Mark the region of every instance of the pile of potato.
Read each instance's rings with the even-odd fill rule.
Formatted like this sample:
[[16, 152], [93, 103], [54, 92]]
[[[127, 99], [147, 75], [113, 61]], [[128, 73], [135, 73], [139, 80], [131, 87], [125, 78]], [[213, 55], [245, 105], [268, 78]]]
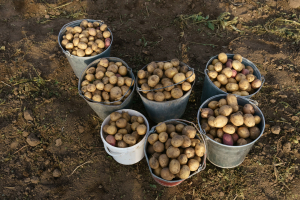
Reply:
[[239, 146], [244, 145], [250, 143], [257, 138], [261, 134], [260, 129], [256, 126], [261, 122], [261, 118], [257, 115], [255, 115], [255, 110], [251, 104], [246, 104], [243, 106], [239, 106], [237, 100], [236, 96], [232, 94], [228, 94], [225, 99], [224, 97], [218, 101], [212, 101], [208, 103], [208, 108], [204, 108], [200, 110], [201, 114], [201, 120], [200, 122], [202, 130], [205, 130], [207, 136], [213, 140], [217, 142], [232, 146], [235, 145]]
[[81, 83], [81, 91], [84, 95], [87, 98], [97, 102], [103, 102], [109, 104], [110, 102], [114, 102], [113, 105], [120, 105], [129, 96], [132, 91], [130, 88], [134, 85], [134, 80], [127, 75], [129, 70], [124, 66], [122, 62], [109, 62], [109, 60], [105, 58], [102, 58], [97, 65], [97, 68], [91, 67], [87, 70], [84, 79]]
[[81, 57], [88, 56], [94, 56], [101, 53], [110, 46], [111, 42], [111, 34], [107, 27], [106, 23], [101, 25], [99, 22], [88, 22], [87, 20], [83, 20], [79, 26], [71, 27], [67, 27], [66, 32], [63, 36], [63, 40], [62, 40], [61, 44], [66, 50], [70, 51], [72, 55]]
[[203, 157], [206, 151], [205, 146], [199, 139], [195, 138], [197, 131], [193, 126], [185, 125], [180, 123], [176, 125], [171, 124], [159, 123], [156, 128], [156, 132], [149, 135], [148, 140], [147, 153], [149, 157], [152, 156], [149, 160], [149, 164], [152, 169], [154, 174], [166, 180], [171, 180], [175, 178], [183, 179], [187, 179], [191, 172], [195, 171], [199, 168], [201, 161], [201, 157]]
[[[148, 100], [160, 102], [177, 99], [183, 96], [185, 92], [189, 91], [192, 87], [191, 83], [195, 80], [195, 75], [193, 71], [189, 71], [189, 67], [186, 65], [182, 65], [178, 59], [173, 59], [169, 62], [152, 62], [147, 65], [147, 70], [139, 70], [137, 74], [138, 79], [138, 83], [141, 88], [143, 94]], [[178, 84], [179, 85], [173, 85]]]
[[106, 138], [106, 142], [113, 146], [124, 148], [132, 146], [140, 142], [143, 138], [147, 131], [147, 128], [145, 124], [146, 124], [143, 117], [139, 116], [130, 115], [126, 112], [123, 111], [122, 113], [116, 112], [111, 113], [110, 116], [110, 120], [108, 124], [104, 125], [103, 130], [104, 135], [105, 134], [109, 134], [104, 138]]
[[234, 55], [233, 60], [228, 58], [225, 53], [221, 53], [218, 55], [218, 59], [214, 59], [207, 68], [208, 70], [208, 75], [210, 79], [214, 84], [216, 86], [226, 93], [231, 93], [242, 96], [247, 96], [255, 92], [256, 89], [260, 88], [262, 83], [253, 73], [254, 69], [250, 66], [245, 66], [242, 62], [242, 57], [239, 53]]

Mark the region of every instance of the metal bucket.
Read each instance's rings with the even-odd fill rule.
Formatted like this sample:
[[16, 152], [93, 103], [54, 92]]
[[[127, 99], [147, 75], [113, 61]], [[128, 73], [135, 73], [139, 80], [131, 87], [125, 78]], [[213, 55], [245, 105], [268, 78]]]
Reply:
[[[242, 163], [254, 144], [262, 135], [264, 131], [265, 125], [265, 120], [262, 112], [257, 106], [257, 102], [243, 97], [237, 96], [238, 104], [243, 106], [246, 104], [252, 104], [255, 111], [255, 115], [261, 116], [261, 121], [258, 127], [261, 132], [259, 136], [255, 140], [248, 144], [240, 146], [232, 146], [221, 144], [215, 141], [208, 137], [206, 137], [207, 147], [207, 157], [210, 162], [215, 165], [222, 168], [233, 168], [240, 165]], [[221, 94], [212, 97], [206, 100], [200, 107], [197, 114], [198, 124], [200, 128], [201, 133], [206, 134], [204, 130], [202, 129], [200, 124], [201, 118], [200, 110], [203, 108], [207, 108], [210, 101], [218, 101], [222, 98], [226, 98], [227, 94]]]
[[79, 26], [80, 24], [83, 20], [87, 20], [89, 22], [98, 22], [101, 24], [105, 23], [101, 20], [83, 19], [81, 20], [79, 20], [73, 21], [63, 26], [59, 33], [58, 38], [58, 42], [63, 52], [66, 56], [75, 74], [78, 78], [80, 77], [84, 69], [93, 61], [99, 58], [108, 57], [110, 56], [110, 53], [113, 40], [113, 35], [110, 29], [108, 28], [107, 28], [109, 32], [110, 30], [111, 36], [111, 43], [109, 47], [106, 50], [99, 54], [94, 56], [82, 57], [72, 55], [69, 51], [65, 50], [62, 46], [61, 43], [63, 39], [63, 35], [65, 34], [67, 26], [68, 27], [72, 27]]
[[[145, 108], [151, 120], [157, 123], [170, 119], [174, 119], [179, 118], [184, 114], [191, 92], [196, 80], [196, 77], [195, 79], [190, 90], [184, 95], [180, 98], [173, 100], [169, 101], [159, 102], [149, 100], [143, 96], [140, 92], [143, 91], [138, 86], [137, 80], [136, 83], [136, 89], [141, 98]], [[185, 65], [189, 67], [189, 71], [193, 71], [193, 74], [191, 76], [194, 74], [194, 69], [182, 62], [181, 63], [180, 61], [181, 65]], [[159, 89], [148, 90], [151, 91], [158, 90], [162, 88], [157, 88]], [[147, 65], [142, 68], [142, 69], [146, 69]], [[160, 61], [156, 61], [154, 62], [158, 62]], [[178, 83], [179, 84], [182, 82]], [[176, 85], [178, 84], [173, 84]]]
[[[114, 111], [127, 108], [131, 108], [135, 89], [135, 84], [129, 88], [132, 90], [131, 93], [125, 100], [122, 104], [118, 105], [111, 105], [100, 102], [93, 101], [92, 99], [88, 99], [88, 98], [84, 96], [80, 89], [81, 88], [81, 84], [84, 79], [85, 74], [88, 68], [97, 66], [98, 63], [100, 59], [97, 59], [88, 65], [82, 73], [79, 79], [78, 86], [78, 91], [81, 97], [83, 97], [89, 105], [96, 113], [103, 120]], [[112, 62], [122, 62], [123, 64], [127, 69], [130, 77], [135, 81], [135, 78], [131, 68], [124, 61], [119, 58], [113, 57], [109, 57], [105, 59], [107, 59]], [[125, 93], [123, 97], [127, 94]]]
[[[227, 93], [223, 91], [216, 86], [214, 84], [210, 79], [208, 75], [208, 67], [212, 62], [213, 60], [218, 58], [218, 55], [217, 55], [213, 57], [207, 62], [205, 70], [205, 77], [204, 82], [201, 99], [201, 103], [202, 103], [211, 97], [220, 94], [227, 94]], [[242, 96], [245, 98], [249, 99], [254, 95], [259, 92], [263, 85], [265, 81], [264, 76], [260, 74], [259, 70], [258, 69], [254, 63], [245, 58], [243, 58], [242, 63], [246, 66], [250, 66], [252, 67], [254, 71], [253, 73], [256, 77], [262, 81], [262, 83], [261, 87], [257, 89], [254, 93], [247, 96]], [[234, 54], [226, 54], [229, 59], [233, 59]]]
[[[149, 164], [149, 159], [147, 154], [148, 140], [149, 135], [155, 132], [155, 130], [156, 126], [153, 126], [146, 136], [146, 138], [144, 148], [145, 157], [151, 174], [154, 180], [158, 183], [163, 186], [171, 187], [179, 185], [179, 184], [185, 180], [185, 179], [172, 180], [170, 181], [163, 179], [162, 178], [155, 175], [152, 171], [152, 169]], [[199, 167], [198, 170], [193, 172], [188, 178], [193, 177], [191, 176], [195, 175], [206, 168], [206, 161], [207, 147], [206, 142], [204, 138], [199, 130], [194, 123], [185, 120], [179, 119], [173, 119], [165, 121], [164, 122], [164, 123], [169, 124], [173, 124], [175, 125], [180, 123], [186, 125], [193, 125], [196, 129], [198, 131], [199, 135], [196, 134], [196, 138], [203, 142], [205, 146], [206, 152], [202, 158], [201, 157], [201, 162]], [[200, 138], [199, 136], [200, 134]]]

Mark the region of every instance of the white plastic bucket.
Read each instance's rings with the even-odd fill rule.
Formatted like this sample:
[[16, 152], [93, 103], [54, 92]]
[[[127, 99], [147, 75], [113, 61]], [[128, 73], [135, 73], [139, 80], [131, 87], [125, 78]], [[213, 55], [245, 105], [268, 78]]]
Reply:
[[113, 146], [107, 143], [103, 135], [103, 130], [102, 130], [105, 125], [109, 123], [110, 119], [110, 116], [107, 116], [103, 122], [101, 127], [100, 134], [102, 140], [104, 144], [105, 151], [111, 156], [119, 163], [125, 165], [131, 165], [136, 163], [143, 159], [144, 155], [144, 146], [146, 137], [149, 132], [149, 124], [145, 116], [138, 112], [134, 110], [128, 109], [121, 109], [123, 110], [114, 111], [117, 112], [122, 113], [122, 111], [128, 112], [129, 115], [140, 116], [144, 118], [145, 124], [147, 128], [147, 131], [142, 140], [138, 143], [133, 146], [125, 148], [121, 148]]

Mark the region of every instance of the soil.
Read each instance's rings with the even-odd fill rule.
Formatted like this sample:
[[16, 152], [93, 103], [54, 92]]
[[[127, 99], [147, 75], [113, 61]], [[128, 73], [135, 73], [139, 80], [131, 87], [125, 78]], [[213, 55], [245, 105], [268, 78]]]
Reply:
[[[265, 0], [259, 2], [250, 0], [213, 0], [209, 1], [201, 0], [128, 0], [124, 1], [94, 0], [1, 0], [0, 5], [0, 167], [0, 199], [163, 199], [254, 199], [300, 199], [300, 183], [299, 168], [300, 160], [299, 127], [300, 93], [299, 89], [300, 77], [300, 49], [296, 34], [286, 32], [279, 34], [272, 32], [257, 32], [257, 27], [277, 18], [299, 22], [300, 13], [297, 1]], [[241, 165], [232, 169], [222, 169], [215, 166], [208, 161], [206, 169], [175, 187], [169, 188], [158, 185], [151, 176], [145, 159], [136, 164], [128, 166], [120, 165], [105, 152], [99, 133], [102, 121], [79, 95], [77, 87], [78, 80], [57, 42], [57, 36], [62, 26], [72, 21], [83, 18], [104, 20], [112, 30], [114, 38], [111, 55], [123, 59], [135, 72], [153, 60], [169, 60], [176, 57], [187, 63], [197, 71], [197, 78], [185, 112], [182, 118], [197, 123], [197, 111], [200, 105], [204, 76], [203, 71], [209, 58], [222, 52], [239, 54], [255, 63], [266, 81], [260, 92], [253, 97], [258, 103], [265, 117], [266, 127], [262, 136], [255, 144]], [[231, 13], [230, 20], [238, 16], [237, 30], [228, 27], [214, 26], [213, 30], [204, 23], [195, 23], [191, 20], [180, 21], [180, 16], [191, 16], [200, 12], [211, 19], [217, 19], [223, 11]], [[149, 118], [138, 95], [135, 95], [133, 108]], [[271, 126], [280, 126], [279, 134], [271, 134]]]

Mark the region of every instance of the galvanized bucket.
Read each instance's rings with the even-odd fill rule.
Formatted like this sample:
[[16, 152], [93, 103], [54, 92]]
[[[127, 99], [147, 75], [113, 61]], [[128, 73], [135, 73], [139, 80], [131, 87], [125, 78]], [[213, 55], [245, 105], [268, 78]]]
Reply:
[[[207, 62], [205, 70], [205, 77], [204, 82], [201, 99], [201, 103], [202, 103], [209, 98], [216, 95], [221, 94], [227, 94], [227, 93], [218, 88], [210, 79], [208, 75], [208, 67], [212, 62], [213, 60], [218, 58], [218, 55], [217, 55], [213, 57]], [[261, 75], [258, 69], [254, 63], [245, 58], [243, 58], [242, 63], [246, 66], [250, 66], [252, 67], [254, 71], [253, 73], [256, 77], [262, 81], [262, 83], [261, 87], [256, 90], [255, 93], [251, 94], [247, 96], [242, 96], [245, 98], [249, 99], [254, 95], [259, 92], [263, 85], [265, 81], [265, 79], [263, 75]], [[226, 54], [229, 59], [233, 59], [234, 54]]]
[[110, 29], [108, 28], [107, 28], [109, 32], [110, 30], [111, 36], [111, 43], [109, 47], [106, 50], [99, 54], [94, 56], [85, 57], [81, 57], [72, 55], [69, 51], [65, 50], [62, 46], [61, 43], [63, 39], [63, 35], [65, 34], [67, 26], [68, 27], [72, 27], [79, 26], [80, 24], [83, 20], [87, 20], [89, 22], [98, 22], [101, 24], [105, 23], [101, 20], [83, 19], [81, 20], [77, 20], [69, 23], [63, 26], [59, 33], [58, 38], [58, 42], [63, 52], [66, 56], [75, 74], [78, 78], [80, 77], [83, 71], [91, 62], [99, 58], [108, 57], [110, 56], [110, 53], [113, 40], [113, 35]]
[[[181, 179], [169, 181], [155, 175], [152, 171], [152, 169], [149, 164], [149, 159], [147, 154], [148, 140], [149, 135], [150, 135], [155, 132], [155, 130], [156, 126], [153, 126], [146, 136], [145, 144], [144, 147], [145, 157], [151, 174], [154, 180], [158, 183], [163, 186], [171, 187], [179, 185], [179, 184], [185, 180], [186, 179]], [[176, 125], [180, 123], [186, 125], [193, 125], [196, 129], [198, 131], [199, 135], [195, 134], [197, 135], [195, 137], [204, 143], [206, 151], [205, 155], [201, 158], [201, 162], [199, 167], [198, 170], [194, 171], [188, 178], [189, 178], [195, 175], [206, 168], [206, 161], [207, 147], [206, 142], [204, 138], [199, 130], [195, 124], [191, 122], [185, 120], [179, 119], [171, 119], [163, 122], [167, 124], [172, 124]], [[199, 136], [200, 134], [200, 138]]]
[[[255, 115], [261, 116], [261, 121], [258, 127], [262, 133], [258, 136], [255, 140], [248, 144], [240, 146], [232, 146], [221, 144], [215, 141], [208, 137], [206, 137], [207, 147], [207, 157], [210, 162], [215, 165], [221, 168], [233, 168], [240, 165], [242, 163], [254, 144], [262, 135], [264, 131], [265, 127], [265, 121], [264, 116], [260, 109], [257, 106], [257, 102], [243, 97], [237, 96], [238, 104], [243, 106], [246, 104], [252, 104], [255, 111]], [[201, 119], [201, 115], [200, 110], [203, 108], [207, 108], [210, 101], [218, 101], [222, 98], [226, 98], [227, 94], [219, 94], [208, 99], [201, 105], [198, 111], [197, 118], [201, 133], [206, 134], [204, 130], [201, 127], [200, 123]]]
[[[133, 96], [134, 96], [135, 84], [129, 88], [132, 90], [131, 93], [125, 100], [122, 104], [118, 105], [112, 105], [102, 102], [97, 102], [84, 96], [84, 95], [80, 89], [81, 88], [81, 84], [84, 79], [86, 71], [91, 67], [96, 67], [99, 62], [99, 58], [88, 65], [82, 73], [79, 79], [78, 86], [78, 91], [81, 97], [83, 97], [89, 105], [96, 113], [103, 120], [114, 111], [127, 108], [131, 108], [132, 104]], [[135, 78], [131, 68], [122, 60], [120, 58], [112, 57], [105, 58], [112, 62], [122, 62], [125, 67], [127, 68], [129, 75], [132, 79], [132, 82], [135, 81]], [[119, 100], [118, 101], [122, 100], [127, 93], [125, 93], [123, 97]], [[115, 102], [111, 102], [111, 104], [113, 103]]]
[[[174, 119], [179, 118], [184, 114], [185, 110], [187, 104], [193, 87], [195, 83], [196, 79], [195, 79], [190, 90], [184, 95], [180, 98], [173, 100], [169, 101], [159, 102], [149, 100], [142, 95], [141, 93], [142, 89], [138, 87], [138, 84], [136, 80], [136, 88], [136, 89], [141, 98], [145, 108], [149, 116], [152, 120], [153, 121], [157, 123], [170, 119]], [[186, 64], [182, 62], [180, 62], [181, 65], [185, 65], [189, 67], [189, 71], [193, 71], [193, 74], [191, 76], [194, 74], [194, 69], [190, 67]], [[154, 89], [148, 91], [153, 91], [161, 89], [162, 88], [157, 88], [159, 89]], [[146, 69], [147, 65], [142, 68], [142, 69]], [[182, 83], [183, 81], [181, 82], [173, 85], [176, 85]], [[157, 62], [161, 62], [159, 61], [154, 61]], [[188, 79], [189, 77], [188, 78], [184, 80], [184, 81]], [[167, 87], [162, 87], [165, 88]]]

